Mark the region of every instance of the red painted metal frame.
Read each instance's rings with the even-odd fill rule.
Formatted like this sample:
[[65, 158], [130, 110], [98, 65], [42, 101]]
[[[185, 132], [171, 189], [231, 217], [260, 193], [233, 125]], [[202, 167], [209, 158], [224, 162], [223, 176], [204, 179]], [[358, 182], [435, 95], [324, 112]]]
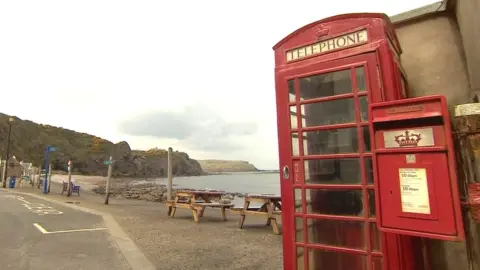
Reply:
[[[436, 95], [384, 102], [369, 105], [369, 122], [375, 122], [389, 121], [388, 117], [382, 117], [382, 120], [375, 121], [373, 111], [373, 110], [384, 107], [403, 106], [422, 104], [429, 104], [435, 101], [439, 103], [441, 111], [429, 110], [427, 107], [426, 112], [421, 112], [413, 113], [418, 117], [422, 114], [426, 117], [440, 117], [443, 121], [445, 146], [436, 146], [414, 149], [415, 152], [429, 152], [440, 153], [446, 151], [445, 155], [447, 156], [449, 172], [449, 179], [454, 213], [454, 220], [456, 227], [457, 235], [445, 235], [433, 233], [420, 232], [391, 228], [381, 228], [381, 230], [386, 232], [438, 239], [452, 241], [461, 241], [465, 239], [465, 236], [460, 199], [456, 169], [455, 151], [452, 136], [450, 136], [451, 130], [450, 117], [445, 96]], [[377, 154], [385, 151], [376, 149], [376, 136], [372, 136], [371, 145], [373, 157], [374, 174], [375, 182], [379, 184], [378, 167], [378, 159]], [[379, 185], [375, 185], [376, 201], [376, 207], [381, 213], [380, 194]], [[397, 116], [398, 119], [409, 120], [408, 115], [403, 116]], [[375, 134], [375, 128], [373, 124], [370, 127], [370, 133]], [[388, 150], [387, 152], [398, 152], [403, 149]], [[419, 124], [424, 119], [418, 118]], [[435, 137], [439, 136], [435, 130], [434, 132]], [[380, 215], [380, 225], [382, 222]], [[409, 129], [414, 127], [405, 127]], [[417, 128], [421, 128], [420, 124]], [[394, 119], [390, 119], [392, 122]]]
[[[348, 98], [354, 98], [357, 105], [359, 97], [363, 96], [367, 96], [370, 102], [381, 99], [380, 95], [368, 95], [369, 92], [378, 93], [378, 84], [376, 78], [376, 57], [374, 53], [363, 55], [338, 60], [328, 63], [321, 63], [311, 66], [287, 71], [282, 73], [283, 83], [276, 88], [281, 90], [282, 94], [288, 92], [280, 86], [287, 87], [287, 81], [291, 79], [295, 79], [295, 88], [297, 100], [293, 103], [288, 102], [288, 95], [284, 95], [284, 100], [288, 103], [281, 106], [289, 116], [289, 107], [293, 105], [297, 105], [297, 112], [300, 112], [300, 105], [306, 104]], [[306, 209], [306, 198], [305, 189], [311, 188], [318, 189], [324, 188], [329, 189], [339, 189], [343, 190], [352, 189], [362, 190], [363, 195], [364, 217], [335, 216], [319, 214], [295, 213], [293, 208], [288, 210], [289, 215], [282, 215], [283, 218], [282, 222], [284, 229], [284, 259], [289, 257], [285, 255], [291, 253], [295, 258], [296, 251], [288, 248], [289, 242], [296, 247], [294, 235], [290, 235], [289, 231], [295, 230], [294, 220], [287, 220], [291, 217], [299, 217], [354, 221], [365, 221], [365, 239], [367, 246], [366, 252], [361, 250], [316, 244], [304, 244], [305, 248], [312, 247], [321, 248], [325, 250], [338, 251], [367, 255], [369, 254], [386, 258], [382, 253], [376, 252], [371, 252], [370, 231], [370, 223], [375, 222], [375, 218], [369, 218], [369, 208], [366, 202], [368, 199], [368, 190], [374, 190], [374, 185], [366, 183], [366, 177], [365, 166], [362, 159], [360, 159], [360, 167], [362, 175], [362, 183], [358, 185], [339, 185], [305, 184], [303, 180], [303, 172], [300, 181], [301, 185], [292, 183], [285, 191], [286, 184], [282, 181], [282, 205], [290, 206], [294, 203], [290, 195], [295, 188], [301, 188], [303, 193], [302, 202], [303, 209]], [[299, 90], [297, 78], [331, 72], [346, 69], [350, 69], [351, 73], [353, 91], [352, 94], [348, 94], [302, 101], [299, 100]], [[355, 105], [356, 121], [353, 123], [333, 125], [291, 129], [288, 125], [288, 131], [286, 139], [282, 145], [288, 145], [290, 153], [291, 151], [290, 134], [295, 133], [301, 134], [305, 131], [332, 129], [350, 127], [357, 127], [357, 134], [359, 142], [363, 142], [363, 135], [359, 127], [368, 127], [368, 121], [361, 122], [359, 108]], [[363, 143], [359, 143], [359, 153], [345, 154], [313, 155], [293, 157], [292, 155], [287, 156], [289, 160], [298, 161], [303, 166], [305, 160], [318, 160], [330, 158], [371, 157], [371, 153], [363, 153]], [[366, 76], [367, 91], [357, 92], [357, 85], [355, 73], [355, 67], [364, 67]], [[289, 261], [285, 261], [285, 269], [295, 269], [286, 266], [296, 267]], [[302, 138], [299, 142], [300, 153], [304, 153]], [[297, 114], [297, 123], [302, 123], [301, 114]], [[307, 226], [304, 221], [304, 239], [306, 239]], [[367, 261], [371, 264], [370, 257]], [[304, 256], [306, 261], [308, 256]]]
[[[346, 14], [323, 19], [300, 28], [286, 37], [274, 46], [275, 56], [277, 115], [280, 167], [287, 165], [295, 170], [288, 180], [281, 179], [281, 185], [283, 212], [282, 218], [283, 228], [284, 270], [296, 269], [295, 230], [294, 217], [295, 213], [293, 193], [295, 186], [305, 187], [302, 180], [299, 185], [292, 183], [292, 178], [298, 179], [304, 165], [299, 159], [292, 156], [289, 102], [287, 80], [297, 78], [306, 74], [317, 74], [327, 72], [343, 66], [349, 68], [367, 63], [369, 67], [367, 82], [369, 89], [369, 103], [399, 99], [404, 97], [400, 94], [401, 89], [400, 78], [401, 66], [396, 58], [395, 53], [401, 54], [402, 50], [393, 26], [386, 14], [366, 13]], [[305, 58], [299, 61], [286, 62], [285, 55], [287, 50], [319, 41], [316, 37], [316, 27], [328, 27], [330, 34], [319, 39], [329, 39], [338, 35], [364, 28], [368, 30], [369, 40], [367, 44]], [[412, 262], [407, 262], [412, 256], [412, 241], [402, 241], [400, 236], [392, 234], [382, 234], [382, 249], [384, 261], [384, 270], [413, 270]], [[363, 125], [356, 122], [351, 124], [298, 129], [296, 131], [316, 130]], [[364, 201], [367, 200], [365, 186], [342, 186], [341, 188], [363, 188]], [[341, 157], [341, 155], [321, 155], [307, 157], [312, 158]], [[302, 189], [302, 205], [305, 210], [305, 189]], [[305, 101], [305, 103], [330, 100], [327, 98]], [[327, 215], [313, 215], [325, 219], [334, 218]], [[365, 181], [364, 168], [361, 163], [362, 181]], [[295, 79], [295, 90], [299, 91], [299, 81]], [[355, 95], [346, 94], [331, 99], [342, 98]], [[303, 144], [299, 142], [300, 153], [303, 153]], [[366, 220], [362, 218], [346, 218], [350, 220]], [[330, 250], [339, 250], [335, 247], [324, 247]], [[327, 188], [340, 188], [332, 185], [326, 185]], [[354, 77], [351, 84], [357, 85]], [[297, 114], [302, 114], [297, 105]], [[359, 134], [358, 140], [362, 139], [363, 134]], [[297, 123], [302, 123], [298, 115]], [[359, 58], [355, 56], [367, 53]], [[367, 269], [373, 269], [370, 263]], [[358, 106], [355, 113], [358, 117]], [[318, 188], [323, 185], [313, 185]], [[387, 40], [391, 39], [391, 46]], [[377, 94], [372, 97], [372, 92]], [[342, 155], [346, 157], [353, 155]]]

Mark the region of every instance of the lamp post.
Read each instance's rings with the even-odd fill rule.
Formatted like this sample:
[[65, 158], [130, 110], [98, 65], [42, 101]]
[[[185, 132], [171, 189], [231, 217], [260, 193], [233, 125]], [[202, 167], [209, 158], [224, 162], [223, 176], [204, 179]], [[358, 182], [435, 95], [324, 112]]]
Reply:
[[8, 166], [10, 147], [11, 133], [12, 125], [13, 121], [14, 123], [14, 119], [13, 117], [9, 117], [9, 121], [8, 122], [9, 126], [8, 133], [7, 141], [6, 156], [5, 160], [6, 164], [5, 168], [5, 172], [3, 176], [4, 177], [3, 182], [3, 188], [6, 188], [6, 184], [8, 171]]

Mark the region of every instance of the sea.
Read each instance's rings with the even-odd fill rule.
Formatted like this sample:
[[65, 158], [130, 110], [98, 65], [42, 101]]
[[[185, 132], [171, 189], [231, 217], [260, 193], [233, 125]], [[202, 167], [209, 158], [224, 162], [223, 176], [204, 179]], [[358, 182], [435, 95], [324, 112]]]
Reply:
[[[280, 177], [279, 173], [251, 172], [239, 172], [237, 173], [229, 173], [199, 176], [181, 177], [174, 177], [172, 181], [174, 188], [207, 189], [221, 190], [229, 193], [270, 194], [280, 195]], [[236, 205], [243, 205], [243, 199], [236, 196], [232, 202]], [[167, 179], [165, 178], [155, 180], [155, 184], [167, 184]]]

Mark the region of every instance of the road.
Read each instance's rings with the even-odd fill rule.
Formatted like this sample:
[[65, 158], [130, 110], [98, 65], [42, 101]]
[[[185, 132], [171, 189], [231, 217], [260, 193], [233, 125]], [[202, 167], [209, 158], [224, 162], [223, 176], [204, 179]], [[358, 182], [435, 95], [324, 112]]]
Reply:
[[31, 270], [74, 269], [103, 270], [107, 269], [124, 270], [130, 269], [124, 257], [106, 230], [102, 217], [52, 203], [26, 195], [17, 195], [6, 192], [0, 190], [0, 259], [2, 263], [0, 269]]

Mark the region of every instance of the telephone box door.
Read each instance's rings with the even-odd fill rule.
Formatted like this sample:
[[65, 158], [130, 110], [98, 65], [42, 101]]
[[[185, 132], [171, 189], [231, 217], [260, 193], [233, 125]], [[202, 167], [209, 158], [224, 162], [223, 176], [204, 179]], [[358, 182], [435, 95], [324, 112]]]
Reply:
[[[379, 232], [376, 225], [376, 216], [370, 135], [368, 123], [368, 103], [382, 101], [382, 93], [380, 86], [375, 52], [357, 56], [280, 71], [276, 73], [278, 117], [283, 215], [284, 269], [373, 270], [387, 270], [384, 266], [386, 237]], [[388, 253], [399, 254], [395, 244], [388, 248]], [[392, 257], [392, 265], [399, 265], [396, 259]]]

